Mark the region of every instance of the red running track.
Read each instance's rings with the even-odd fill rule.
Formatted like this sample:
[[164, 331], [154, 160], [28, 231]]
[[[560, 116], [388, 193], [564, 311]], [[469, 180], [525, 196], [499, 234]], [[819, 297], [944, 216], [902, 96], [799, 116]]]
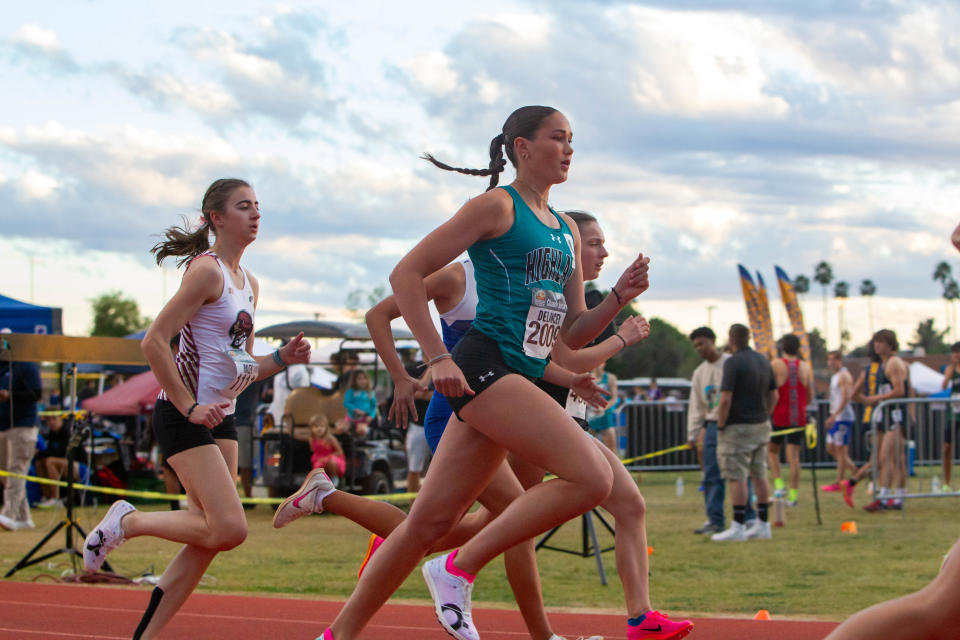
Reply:
[[[33, 640], [57, 640], [83, 638], [102, 640], [129, 640], [149, 600], [150, 590], [143, 587], [109, 587], [38, 582], [28, 583], [1, 581], [0, 586], [0, 639]], [[163, 633], [164, 640], [258, 640], [293, 639], [312, 640], [318, 636], [339, 610], [343, 603], [319, 600], [235, 595], [194, 594]], [[804, 640], [823, 639], [837, 623], [775, 620], [765, 621], [719, 618], [696, 618], [691, 640]], [[437, 623], [430, 605], [389, 605], [383, 608], [361, 636], [365, 640], [419, 640], [427, 638], [450, 639]], [[624, 616], [592, 613], [550, 613], [555, 632], [570, 638], [598, 634], [609, 640], [625, 640]], [[514, 610], [474, 608], [474, 616], [484, 640], [518, 640], [527, 637], [520, 615]]]

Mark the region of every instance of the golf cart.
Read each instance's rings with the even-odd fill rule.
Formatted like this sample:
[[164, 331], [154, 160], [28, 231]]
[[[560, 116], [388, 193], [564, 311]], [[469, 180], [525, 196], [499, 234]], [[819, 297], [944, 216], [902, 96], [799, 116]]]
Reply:
[[[297, 488], [310, 470], [309, 420], [316, 415], [324, 415], [333, 426], [345, 416], [343, 401], [345, 388], [326, 390], [315, 387], [305, 387], [292, 390], [286, 402], [283, 416], [274, 416], [264, 424], [274, 423], [272, 428], [265, 428], [260, 437], [263, 444], [263, 483], [281, 495], [289, 494]], [[380, 419], [371, 424], [369, 432], [363, 438], [346, 433], [338, 436], [346, 458], [346, 470], [341, 479], [340, 489], [363, 494], [384, 494], [393, 492], [396, 484], [405, 482], [407, 471], [404, 433]], [[346, 354], [374, 353], [372, 378], [375, 382], [378, 363], [366, 326], [361, 324], [321, 321], [299, 321], [268, 327], [257, 332], [257, 337], [276, 338], [290, 338], [303, 331], [305, 338], [331, 338], [340, 340], [339, 348], [330, 359], [344, 363]], [[404, 330], [393, 329], [394, 340], [411, 340], [413, 335]], [[369, 343], [345, 349], [347, 341], [360, 341]]]

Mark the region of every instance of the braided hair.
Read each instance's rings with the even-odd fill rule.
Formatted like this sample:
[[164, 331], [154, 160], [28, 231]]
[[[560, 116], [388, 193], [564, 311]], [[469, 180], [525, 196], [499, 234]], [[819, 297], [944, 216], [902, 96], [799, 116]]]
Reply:
[[518, 167], [514, 150], [514, 142], [516, 138], [532, 139], [545, 119], [558, 111], [554, 108], [545, 106], [525, 106], [516, 110], [507, 118], [500, 133], [492, 139], [489, 150], [490, 162], [487, 169], [473, 169], [454, 167], [441, 162], [435, 158], [432, 154], [426, 153], [421, 157], [441, 169], [476, 176], [490, 176], [490, 182], [487, 190], [493, 189], [499, 183], [499, 174], [504, 171], [506, 164], [504, 153], [514, 167]]

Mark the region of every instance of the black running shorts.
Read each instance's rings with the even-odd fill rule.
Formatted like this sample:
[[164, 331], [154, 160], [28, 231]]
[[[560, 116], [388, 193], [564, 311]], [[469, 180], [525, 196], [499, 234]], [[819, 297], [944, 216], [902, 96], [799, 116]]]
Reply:
[[802, 445], [804, 444], [805, 434], [803, 430], [783, 435], [778, 435], [778, 431], [799, 428], [796, 426], [774, 426], [772, 432], [770, 442], [774, 444], [781, 445], [785, 444]]
[[523, 375], [511, 369], [505, 362], [497, 342], [474, 328], [471, 328], [456, 345], [452, 352], [453, 359], [463, 373], [468, 384], [475, 394], [456, 397], [446, 397], [455, 414], [461, 419], [459, 412], [468, 402], [491, 386], [496, 381], [508, 375]]
[[165, 460], [178, 453], [193, 448], [210, 444], [216, 444], [217, 439], [237, 440], [238, 436], [233, 415], [226, 416], [222, 422], [212, 429], [189, 422], [169, 400], [158, 399], [154, 408], [152, 424], [159, 449]]

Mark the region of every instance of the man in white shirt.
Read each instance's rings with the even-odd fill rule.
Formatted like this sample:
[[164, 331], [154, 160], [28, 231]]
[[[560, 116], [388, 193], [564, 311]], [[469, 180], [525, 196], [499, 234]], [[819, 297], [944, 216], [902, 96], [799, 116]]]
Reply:
[[269, 408], [269, 412], [273, 416], [274, 422], [278, 427], [282, 426], [285, 406], [287, 399], [293, 389], [311, 386], [310, 372], [305, 364], [293, 364], [276, 374], [273, 379], [273, 400]]
[[[703, 360], [693, 373], [688, 412], [687, 433], [688, 444], [694, 449], [702, 445], [703, 489], [707, 520], [701, 527], [693, 531], [697, 534], [712, 534], [725, 530], [724, 511], [725, 487], [717, 460], [717, 411], [719, 402], [724, 360], [729, 356], [720, 352], [716, 347], [716, 335], [709, 327], [701, 327], [694, 330], [690, 335], [694, 348]], [[752, 505], [748, 502], [747, 520], [756, 518]]]

